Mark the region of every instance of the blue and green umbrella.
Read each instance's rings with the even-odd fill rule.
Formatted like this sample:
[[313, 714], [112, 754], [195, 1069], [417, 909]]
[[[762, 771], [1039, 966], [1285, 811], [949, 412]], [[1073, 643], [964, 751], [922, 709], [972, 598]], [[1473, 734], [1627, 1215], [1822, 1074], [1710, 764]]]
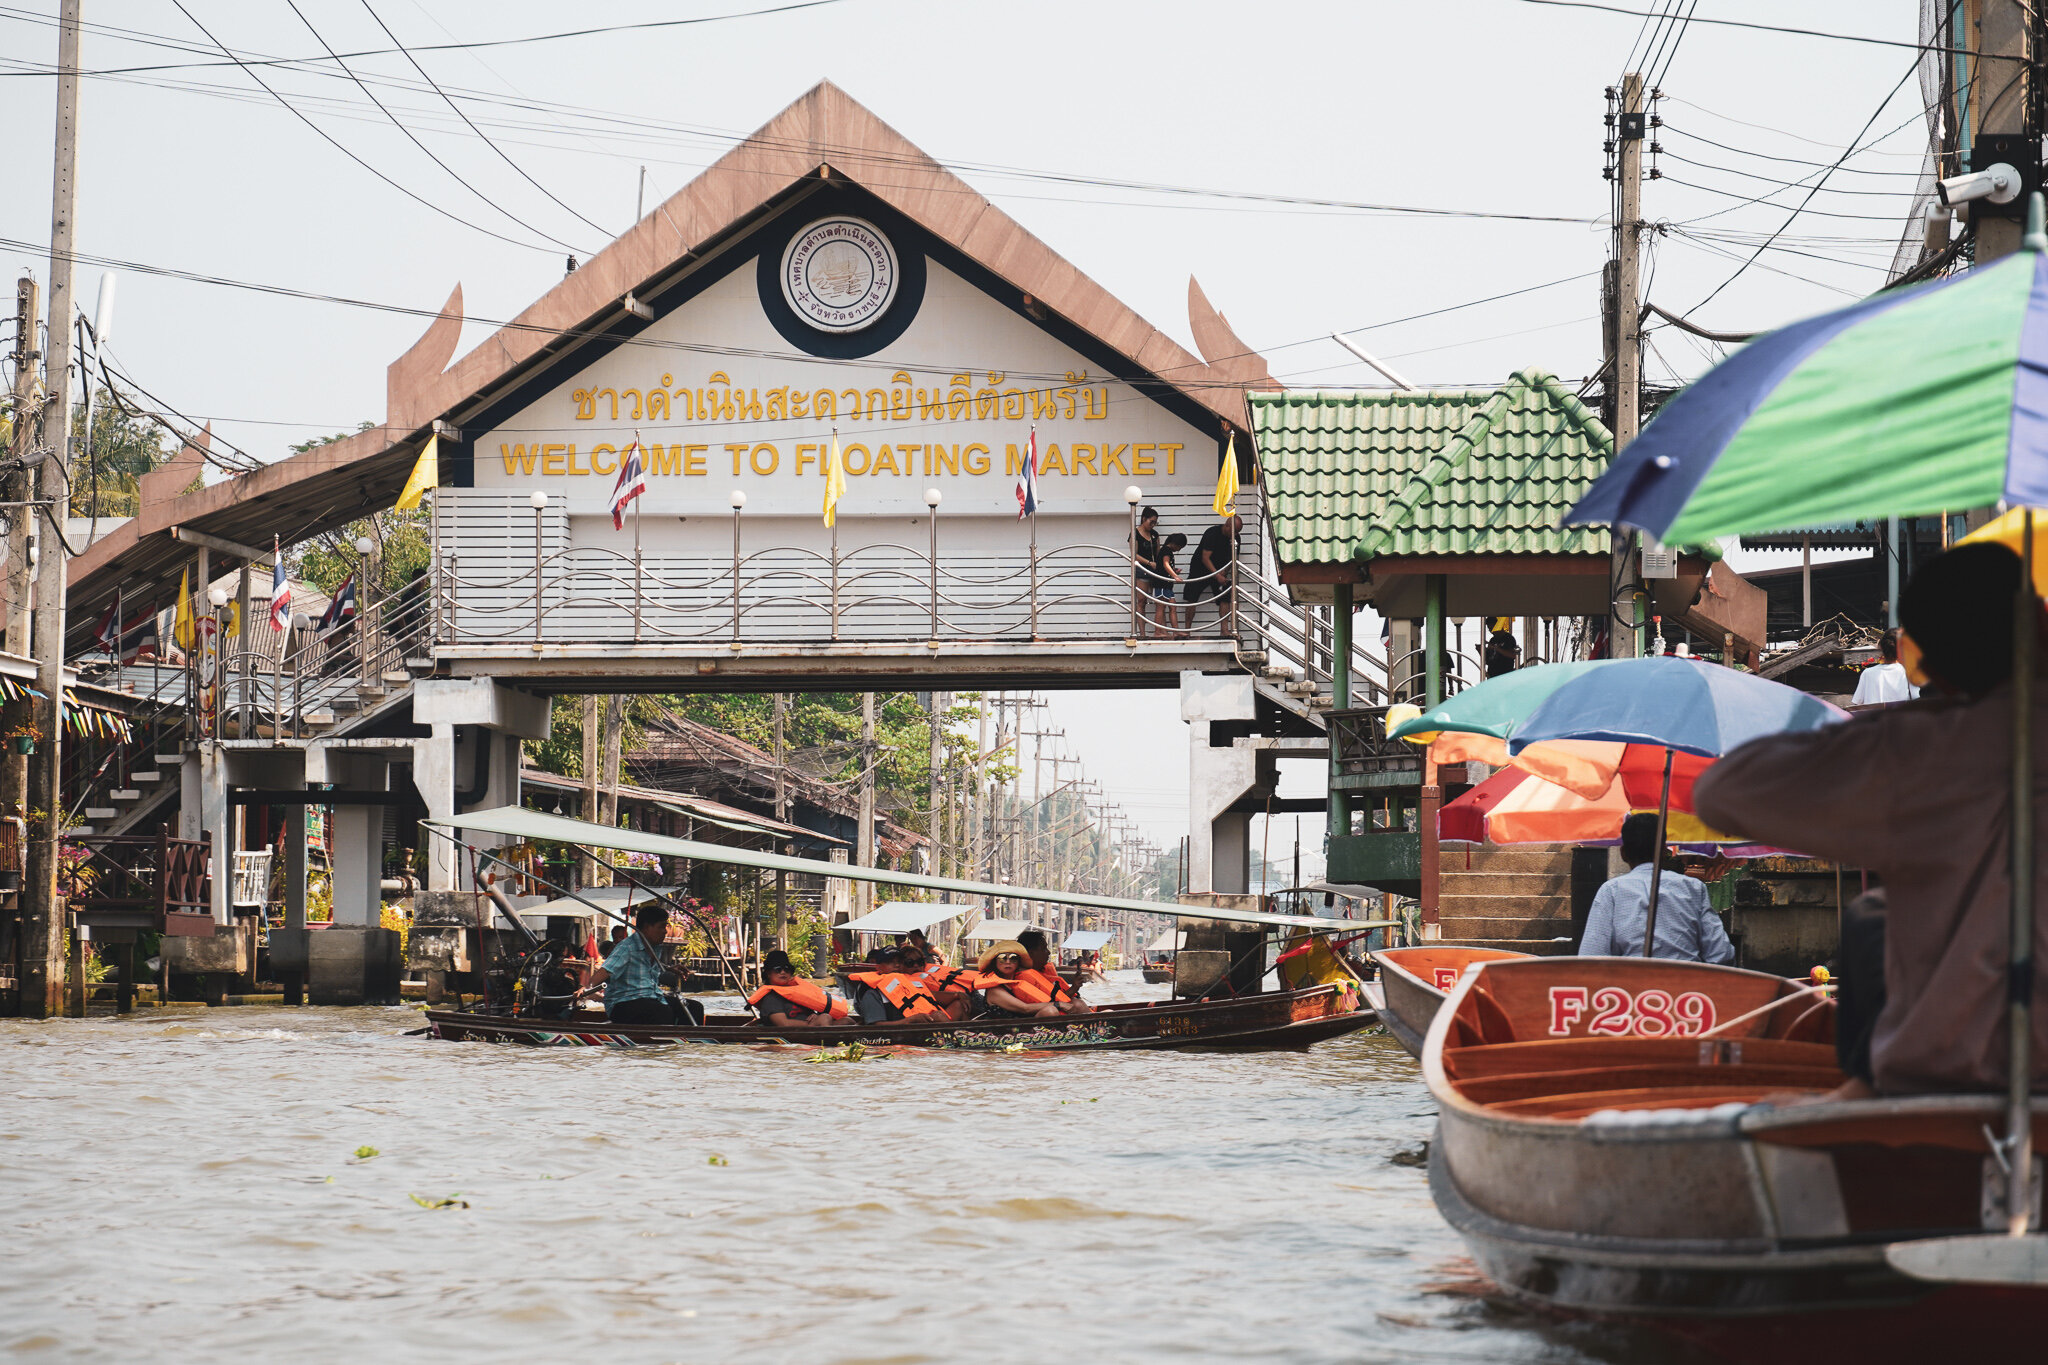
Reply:
[[1753, 341], [1667, 403], [1565, 518], [1567, 524], [1600, 523], [1638, 529], [1671, 544], [1702, 544], [1720, 537], [1884, 517], [1929, 515], [1997, 504], [2048, 505], [2048, 242], [2033, 222], [2023, 251], [1948, 279], [1885, 292], [1840, 310], [1787, 326]]

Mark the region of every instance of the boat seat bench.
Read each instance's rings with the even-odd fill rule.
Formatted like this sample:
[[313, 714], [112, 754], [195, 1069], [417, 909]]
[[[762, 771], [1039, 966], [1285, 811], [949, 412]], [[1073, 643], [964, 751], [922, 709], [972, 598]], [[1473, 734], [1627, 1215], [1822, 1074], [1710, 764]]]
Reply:
[[1525, 1101], [1559, 1097], [1576, 1098], [1591, 1094], [1660, 1090], [1677, 1091], [1704, 1086], [1715, 1089], [1741, 1087], [1763, 1090], [1826, 1090], [1840, 1083], [1840, 1073], [1834, 1066], [1760, 1065], [1743, 1063], [1712, 1066], [1649, 1065], [1534, 1072], [1454, 1081], [1460, 1093], [1475, 1103], [1511, 1108]]
[[1694, 1038], [1622, 1037], [1557, 1039], [1446, 1048], [1442, 1054], [1446, 1075], [1454, 1081], [1549, 1071], [1562, 1072], [1635, 1065], [1702, 1066], [1717, 1064], [1775, 1065], [1835, 1068], [1837, 1055], [1832, 1044], [1748, 1038], [1703, 1040]]
[[1520, 1117], [1578, 1120], [1601, 1110], [1666, 1109], [1708, 1108], [1727, 1103], [1755, 1104], [1767, 1094], [1794, 1088], [1774, 1085], [1700, 1085], [1590, 1091], [1537, 1097], [1488, 1105], [1491, 1110]]

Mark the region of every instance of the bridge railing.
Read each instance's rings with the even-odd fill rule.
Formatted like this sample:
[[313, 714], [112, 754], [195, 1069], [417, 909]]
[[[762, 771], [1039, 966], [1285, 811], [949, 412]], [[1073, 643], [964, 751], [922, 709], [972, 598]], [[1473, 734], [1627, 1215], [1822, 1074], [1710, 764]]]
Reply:
[[435, 638], [443, 645], [564, 642], [675, 643], [984, 640], [1229, 639], [1242, 630], [1240, 599], [1221, 572], [1194, 579], [1221, 583], [1222, 592], [1191, 606], [1180, 595], [1167, 607], [1142, 592], [1130, 546], [1086, 544], [990, 550], [956, 561], [940, 554], [935, 540], [928, 546], [888, 543], [827, 551], [779, 546], [721, 558], [647, 555], [604, 548], [550, 548], [538, 538], [530, 561], [515, 566], [505, 554], [439, 553], [434, 576]]

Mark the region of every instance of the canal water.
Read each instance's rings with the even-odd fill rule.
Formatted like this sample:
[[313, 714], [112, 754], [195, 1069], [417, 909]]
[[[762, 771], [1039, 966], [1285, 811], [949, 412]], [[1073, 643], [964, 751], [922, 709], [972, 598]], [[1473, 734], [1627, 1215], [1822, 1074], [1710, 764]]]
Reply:
[[[1415, 1066], [1388, 1037], [1369, 1034], [1284, 1054], [902, 1055], [819, 1063], [805, 1047], [520, 1050], [405, 1036], [420, 1020], [411, 1007], [349, 1010], [215, 1009], [51, 1022], [0, 1021], [0, 1357], [39, 1361], [471, 1361], [551, 1358], [646, 1362], [1229, 1361], [1634, 1361], [1687, 1358], [1663, 1342], [1513, 1313], [1478, 1298], [1457, 1240], [1435, 1214], [1420, 1163], [1434, 1113]], [[1131, 972], [1109, 998], [1147, 994]]]

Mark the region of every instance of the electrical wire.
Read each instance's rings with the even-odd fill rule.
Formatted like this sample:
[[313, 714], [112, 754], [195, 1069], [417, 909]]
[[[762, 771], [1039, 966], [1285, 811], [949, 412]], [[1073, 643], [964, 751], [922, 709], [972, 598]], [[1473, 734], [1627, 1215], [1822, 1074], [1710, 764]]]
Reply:
[[[422, 52], [467, 51], [516, 46], [617, 33], [685, 27], [786, 13], [844, 3], [848, 0], [795, 0], [791, 3], [760, 9], [725, 14], [608, 25], [513, 38], [425, 45], [414, 49]], [[233, 65], [245, 67], [251, 65], [222, 48], [229, 62], [203, 61], [117, 68], [78, 73], [89, 76]], [[336, 60], [395, 55], [401, 48], [360, 50], [342, 54], [330, 54]], [[317, 58], [275, 57], [258, 60], [255, 65], [285, 66], [321, 60]], [[17, 11], [12, 17], [52, 22], [43, 16]], [[130, 41], [147, 42], [147, 38], [129, 36]], [[123, 36], [139, 34], [140, 30], [127, 30]]]
[[[1717, 26], [1907, 49], [1922, 53], [1960, 54], [1973, 56], [1998, 55], [1980, 53], [1973, 50], [1836, 32], [1709, 17], [1690, 21]], [[1657, 17], [1640, 11], [1588, 0], [1518, 0], [1525, 4], [1596, 11], [1631, 17]]]
[[[434, 152], [401, 120], [384, 104], [341, 58], [335, 56], [336, 64], [380, 111], [416, 147], [455, 181], [488, 206], [519, 226], [569, 252], [587, 255], [588, 251], [541, 229], [519, 217], [472, 184]], [[334, 56], [332, 48], [300, 8], [296, 0], [286, 0], [287, 5], [326, 51]]]
[[178, 10], [281, 105], [328, 143], [378, 179], [418, 203], [449, 220], [514, 246], [553, 253], [553, 249], [517, 240], [471, 222], [421, 196], [380, 171], [334, 138], [272, 87], [250, 66], [238, 58], [193, 16], [182, 0], [171, 0]]
[[593, 229], [609, 236], [615, 235], [554, 194], [532, 176], [477, 127], [451, 96], [436, 83], [410, 50], [404, 46], [367, 0], [361, 0], [366, 11], [419, 75], [464, 123], [476, 135], [513, 170], [548, 198]]

